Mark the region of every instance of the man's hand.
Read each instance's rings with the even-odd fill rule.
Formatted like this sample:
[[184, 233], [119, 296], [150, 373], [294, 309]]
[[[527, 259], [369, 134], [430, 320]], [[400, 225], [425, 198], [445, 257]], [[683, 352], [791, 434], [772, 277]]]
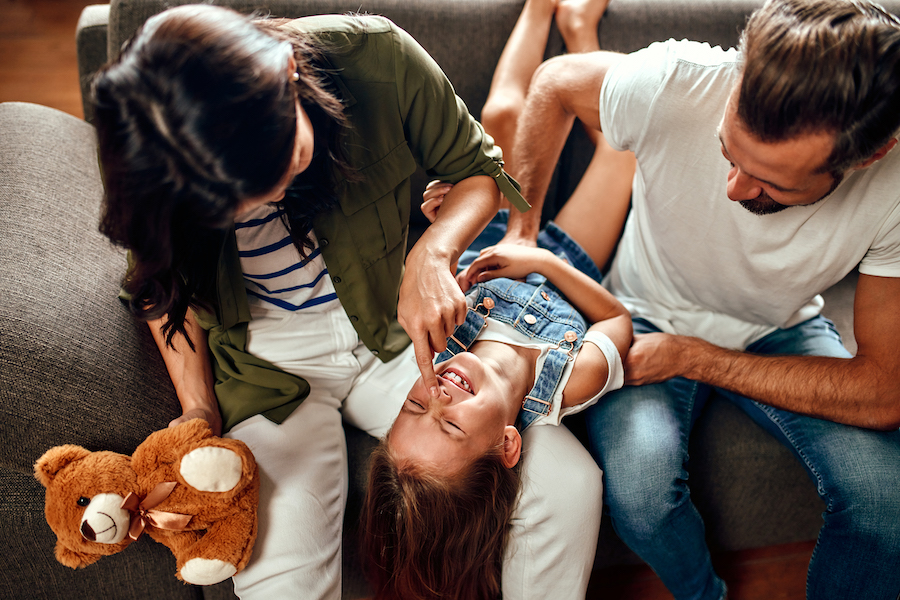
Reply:
[[423, 382], [433, 397], [437, 397], [439, 390], [432, 363], [435, 353], [446, 349], [446, 338], [452, 334], [456, 326], [464, 322], [467, 309], [464, 296], [450, 269], [450, 258], [436, 254], [425, 245], [418, 244], [407, 257], [406, 270], [400, 290], [398, 309], [398, 321], [410, 337], [414, 346], [416, 361], [423, 378]]
[[625, 380], [625, 385], [643, 385], [661, 382], [679, 376], [683, 376], [683, 361], [690, 356], [690, 344], [691, 338], [663, 333], [635, 334], [633, 342], [624, 362]]

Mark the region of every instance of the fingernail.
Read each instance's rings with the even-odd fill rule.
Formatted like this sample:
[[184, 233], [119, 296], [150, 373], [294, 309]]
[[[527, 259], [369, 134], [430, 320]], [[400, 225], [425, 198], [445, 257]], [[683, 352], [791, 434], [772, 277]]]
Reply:
[[437, 398], [439, 395], [438, 389], [435, 385], [430, 388], [430, 393], [432, 398]]

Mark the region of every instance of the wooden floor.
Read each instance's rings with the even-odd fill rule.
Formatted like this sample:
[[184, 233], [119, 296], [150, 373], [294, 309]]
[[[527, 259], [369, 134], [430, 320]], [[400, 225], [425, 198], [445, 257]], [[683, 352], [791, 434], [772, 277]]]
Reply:
[[[714, 555], [713, 560], [716, 571], [728, 583], [728, 600], [805, 600], [805, 575], [815, 542], [811, 541]], [[663, 600], [672, 598], [656, 575], [647, 567], [642, 565], [607, 569], [594, 574], [587, 595], [588, 600]]]
[[[53, 107], [80, 118], [83, 114], [78, 83], [75, 42], [75, 27], [82, 8], [88, 4], [99, 3], [80, 0], [0, 0], [0, 101], [26, 101]], [[813, 548], [813, 542], [722, 554], [714, 557], [717, 570], [730, 586], [729, 600], [800, 600], [804, 598], [806, 568]], [[659, 600], [671, 598], [660, 581], [649, 568], [632, 566], [606, 570], [595, 574], [589, 593], [590, 599], [617, 600]]]
[[78, 0], [0, 0], [0, 101], [26, 101], [53, 107], [78, 117], [83, 117], [78, 79], [75, 42], [75, 27], [82, 8], [87, 5], [101, 3]]

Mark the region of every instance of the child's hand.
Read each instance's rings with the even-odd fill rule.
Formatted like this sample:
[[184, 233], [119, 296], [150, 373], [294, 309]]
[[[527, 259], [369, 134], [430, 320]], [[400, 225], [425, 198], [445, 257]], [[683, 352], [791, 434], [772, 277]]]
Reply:
[[500, 244], [483, 249], [476, 259], [465, 269], [457, 275], [457, 280], [464, 292], [477, 283], [501, 277], [513, 279], [522, 279], [534, 272], [540, 273], [543, 265], [548, 261], [555, 258], [552, 253], [544, 249], [516, 244]]
[[434, 224], [438, 212], [446, 194], [452, 189], [453, 184], [444, 182], [437, 180], [433, 180], [426, 186], [426, 190], [423, 194], [423, 202], [420, 207], [422, 212], [429, 221]]

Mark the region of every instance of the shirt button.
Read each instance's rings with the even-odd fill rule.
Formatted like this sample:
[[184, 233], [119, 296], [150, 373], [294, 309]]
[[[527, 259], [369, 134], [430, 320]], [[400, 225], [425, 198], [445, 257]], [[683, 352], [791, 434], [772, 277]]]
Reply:
[[321, 247], [323, 247], [328, 246], [329, 242], [327, 238], [321, 238], [319, 241], [320, 248]]
[[333, 276], [333, 282], [337, 284], [340, 284], [342, 280], [341, 279], [339, 276], [335, 276], [334, 278]]
[[359, 319], [357, 315], [352, 315], [349, 317], [352, 322], [358, 322]]
[[372, 350], [372, 354], [376, 356], [380, 355], [379, 354], [379, 352], [376, 348], [375, 350]]
[[530, 325], [532, 325], [536, 323], [537, 319], [534, 315], [530, 314], [526, 314], [524, 318], [525, 322], [529, 324]]

